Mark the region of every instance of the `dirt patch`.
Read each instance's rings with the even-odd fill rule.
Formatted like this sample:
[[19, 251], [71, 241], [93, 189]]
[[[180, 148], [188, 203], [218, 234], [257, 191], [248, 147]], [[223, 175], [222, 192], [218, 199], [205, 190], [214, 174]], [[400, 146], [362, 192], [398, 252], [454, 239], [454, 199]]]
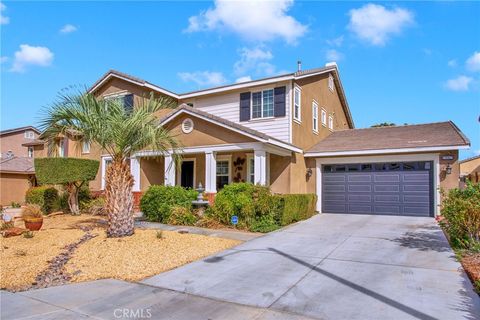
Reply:
[[[26, 290], [34, 285], [41, 286], [106, 278], [112, 278], [133, 281], [139, 280], [177, 267], [239, 244], [240, 241], [190, 234], [181, 234], [171, 231], [162, 231], [162, 238], [157, 238], [157, 230], [146, 230], [136, 229], [133, 236], [122, 238], [106, 238], [105, 231], [106, 221], [103, 217], [61, 215], [44, 218], [42, 229], [34, 234], [33, 239], [20, 236], [9, 238], [0, 238], [0, 288], [12, 291]], [[86, 241], [80, 241], [87, 231], [97, 236]], [[23, 221], [16, 221], [14, 226], [23, 227]], [[74, 250], [67, 250], [74, 246]]]
[[112, 278], [130, 281], [137, 281], [177, 267], [239, 244], [240, 241], [231, 240], [192, 234], [182, 234], [171, 231], [162, 231], [162, 238], [157, 238], [157, 230], [143, 230], [137, 229], [134, 235], [120, 239], [106, 238], [105, 233], [101, 232], [99, 236], [90, 240], [76, 250], [72, 258], [66, 266], [67, 272], [74, 275], [71, 281], [75, 282], [106, 278]]
[[465, 253], [467, 254], [462, 254], [461, 261], [462, 264], [465, 270], [472, 281], [478, 293], [480, 294], [480, 253]]

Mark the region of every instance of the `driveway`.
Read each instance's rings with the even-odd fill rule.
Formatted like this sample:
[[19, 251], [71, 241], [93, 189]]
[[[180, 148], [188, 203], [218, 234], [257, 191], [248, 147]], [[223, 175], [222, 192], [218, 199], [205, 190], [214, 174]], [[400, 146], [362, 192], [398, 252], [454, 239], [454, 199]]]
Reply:
[[232, 249], [145, 280], [141, 283], [131, 283], [115, 280], [102, 280], [13, 294], [1, 292], [1, 319], [48, 319], [83, 318], [108, 319], [133, 318], [172, 319], [281, 319], [285, 320], [334, 319], [480, 319], [480, 299], [473, 291], [472, 286], [450, 248], [442, 232], [432, 218], [420, 218], [356, 215], [322, 214], [287, 228], [244, 243]]
[[142, 283], [208, 298], [323, 319], [478, 319], [480, 315], [480, 300], [450, 248], [444, 235], [433, 218], [359, 215], [322, 214], [285, 229], [248, 242], [214, 256], [147, 279]]

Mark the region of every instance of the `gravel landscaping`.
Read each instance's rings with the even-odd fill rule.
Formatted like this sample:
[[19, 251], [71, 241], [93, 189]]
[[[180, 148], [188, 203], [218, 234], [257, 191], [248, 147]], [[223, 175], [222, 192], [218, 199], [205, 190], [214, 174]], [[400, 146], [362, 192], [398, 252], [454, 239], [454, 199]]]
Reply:
[[[9, 238], [0, 238], [0, 288], [12, 291], [18, 291], [66, 283], [108, 278], [131, 281], [136, 281], [180, 266], [239, 244], [241, 241], [191, 234], [182, 234], [172, 231], [161, 231], [161, 235], [155, 230], [136, 229], [134, 236], [122, 238], [106, 238], [105, 233], [106, 221], [102, 218], [85, 215], [80, 216], [61, 215], [45, 218], [43, 228], [34, 234], [33, 239], [20, 236]], [[23, 227], [23, 222], [17, 221], [16, 226]]]

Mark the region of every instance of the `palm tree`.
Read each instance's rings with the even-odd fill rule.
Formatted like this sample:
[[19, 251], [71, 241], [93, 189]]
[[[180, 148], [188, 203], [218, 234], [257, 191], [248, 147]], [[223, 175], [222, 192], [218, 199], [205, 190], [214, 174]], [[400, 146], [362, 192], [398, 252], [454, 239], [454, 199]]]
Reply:
[[[120, 99], [97, 99], [93, 94], [78, 92], [71, 94], [67, 93], [60, 94], [56, 102], [44, 110], [44, 114], [41, 121], [42, 135], [46, 142], [49, 152], [55, 151], [58, 144], [58, 137], [66, 136], [75, 141], [78, 148], [84, 143], [90, 143], [99, 146], [106, 153], [112, 157], [112, 161], [106, 170], [105, 177], [105, 191], [106, 209], [108, 216], [107, 237], [119, 237], [128, 236], [134, 234], [133, 199], [132, 189], [134, 180], [130, 172], [129, 158], [139, 151], [147, 149], [155, 151], [165, 152], [178, 148], [178, 144], [175, 138], [165, 129], [158, 125], [158, 119], [156, 115], [162, 109], [176, 107], [176, 101], [167, 97], [154, 98], [152, 93], [149, 98], [143, 98], [139, 104], [132, 109], [126, 108]], [[173, 156], [178, 159], [177, 153]]]

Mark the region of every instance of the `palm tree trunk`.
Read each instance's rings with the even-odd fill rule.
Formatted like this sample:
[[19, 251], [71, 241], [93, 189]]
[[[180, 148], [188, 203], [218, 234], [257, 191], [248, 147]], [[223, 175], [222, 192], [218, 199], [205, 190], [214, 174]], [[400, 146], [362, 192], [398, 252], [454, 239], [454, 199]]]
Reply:
[[111, 165], [107, 168], [105, 180], [106, 204], [106, 209], [108, 216], [108, 222], [107, 237], [120, 237], [129, 236], [134, 233], [133, 200], [132, 188], [134, 183], [133, 177], [130, 172], [130, 168], [128, 164], [123, 161], [114, 160]]

